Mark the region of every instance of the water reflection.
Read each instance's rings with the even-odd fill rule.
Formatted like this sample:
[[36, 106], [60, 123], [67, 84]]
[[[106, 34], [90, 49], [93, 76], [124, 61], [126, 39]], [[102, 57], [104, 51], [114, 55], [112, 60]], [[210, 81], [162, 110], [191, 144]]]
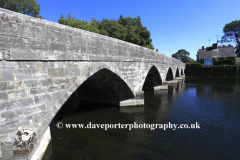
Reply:
[[[169, 85], [168, 90], [158, 91], [145, 91], [144, 97], [145, 105], [136, 107], [126, 107], [120, 108], [102, 104], [83, 102], [79, 102], [80, 109], [75, 110], [71, 116], [61, 117], [56, 116], [51, 126], [52, 142], [52, 154], [51, 159], [104, 159], [179, 159], [240, 159], [240, 140], [239, 136], [240, 130], [240, 96], [239, 79], [233, 78], [224, 78], [221, 80], [217, 78], [201, 78], [195, 79], [191, 78], [176, 84]], [[134, 129], [130, 131], [127, 129], [110, 129], [106, 131], [102, 129], [58, 129], [54, 127], [55, 123], [59, 121], [66, 123], [72, 123], [87, 124], [90, 122], [98, 124], [113, 124], [117, 123], [130, 124], [135, 122], [141, 124], [145, 123], [152, 124], [164, 124], [169, 122], [177, 124], [191, 124], [197, 122], [201, 125], [201, 129], [178, 129], [174, 131], [171, 129], [166, 130], [158, 129], [152, 131], [148, 129]], [[67, 110], [71, 106], [62, 106]]]

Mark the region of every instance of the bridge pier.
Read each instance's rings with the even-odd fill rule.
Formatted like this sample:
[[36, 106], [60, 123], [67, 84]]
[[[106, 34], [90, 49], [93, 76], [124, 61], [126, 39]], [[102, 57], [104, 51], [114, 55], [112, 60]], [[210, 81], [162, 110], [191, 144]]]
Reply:
[[[24, 139], [21, 139], [21, 143], [20, 145], [16, 143], [16, 135], [14, 135], [6, 141], [1, 143], [2, 152], [2, 156], [3, 160], [41, 160], [44, 155], [47, 148], [51, 140], [51, 138], [50, 127], [47, 127], [43, 134], [38, 137], [31, 143], [30, 140], [25, 141]], [[20, 133], [15, 133], [18, 134]]]
[[120, 101], [120, 107], [127, 106], [131, 106], [144, 105], [144, 99], [132, 98], [134, 99], [131, 99]]
[[154, 91], [159, 90], [167, 90], [168, 89], [168, 85], [158, 85], [160, 86], [155, 86], [154, 89]]

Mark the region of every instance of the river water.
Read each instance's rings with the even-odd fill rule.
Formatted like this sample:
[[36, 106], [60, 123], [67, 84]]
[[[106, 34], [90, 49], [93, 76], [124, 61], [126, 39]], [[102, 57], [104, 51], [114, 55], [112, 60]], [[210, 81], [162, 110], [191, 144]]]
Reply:
[[[166, 160], [171, 159], [185, 160], [190, 159], [198, 160], [240, 159], [240, 79], [234, 78], [188, 78], [176, 85], [169, 85], [169, 89], [164, 91], [145, 91], [144, 96], [145, 102], [145, 106], [127, 107], [120, 108], [112, 106], [93, 103], [80, 102], [80, 108], [70, 114], [66, 114], [71, 109], [71, 105], [67, 103], [62, 107], [66, 109], [59, 112], [50, 125], [52, 140], [44, 157], [44, 160], [50, 159], [55, 160], [117, 160], [157, 160], [162, 159]], [[134, 122], [138, 124], [176, 124], [180, 127], [180, 124], [194, 124], [198, 123], [197, 128], [191, 128], [184, 129], [178, 128], [174, 130], [170, 128], [165, 130], [161, 128], [153, 130], [149, 129], [109, 129], [106, 131], [103, 129], [68, 129], [64, 127], [60, 130], [56, 126], [57, 121], [66, 124], [85, 124], [85, 126], [90, 122], [93, 124], [133, 124]]]

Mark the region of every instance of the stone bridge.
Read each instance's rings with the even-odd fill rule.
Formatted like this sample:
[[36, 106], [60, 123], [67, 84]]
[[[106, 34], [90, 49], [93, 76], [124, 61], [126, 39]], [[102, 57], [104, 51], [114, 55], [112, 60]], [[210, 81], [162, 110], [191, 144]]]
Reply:
[[[78, 90], [80, 99], [85, 100], [111, 104], [121, 106], [143, 104], [143, 97], [144, 89], [157, 89], [166, 88], [168, 82], [184, 75], [185, 64], [178, 60], [158, 52], [130, 43], [109, 37], [44, 20], [32, 17], [0, 8], [0, 140], [1, 144], [0, 149], [0, 156], [4, 159], [17, 159], [21, 157], [24, 159], [41, 159], [42, 156], [50, 139], [49, 125], [52, 120], [60, 108], [73, 93]], [[34, 140], [21, 146], [14, 144], [14, 139], [19, 127], [21, 127], [33, 130], [37, 135]]]

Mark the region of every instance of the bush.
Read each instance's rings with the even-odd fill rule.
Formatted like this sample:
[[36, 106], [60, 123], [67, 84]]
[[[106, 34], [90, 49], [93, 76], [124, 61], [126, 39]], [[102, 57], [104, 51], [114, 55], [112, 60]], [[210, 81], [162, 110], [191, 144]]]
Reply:
[[218, 58], [214, 57], [213, 60], [213, 64], [216, 65], [235, 65], [237, 62], [237, 57], [235, 56], [231, 56], [233, 57], [226, 57]]
[[197, 63], [199, 64], [186, 64], [185, 72], [186, 76], [198, 76], [205, 77], [214, 76], [218, 77], [231, 76], [236, 76], [240, 75], [240, 71], [239, 67], [240, 67], [239, 65], [228, 65], [210, 66], [202, 66], [204, 65]]

